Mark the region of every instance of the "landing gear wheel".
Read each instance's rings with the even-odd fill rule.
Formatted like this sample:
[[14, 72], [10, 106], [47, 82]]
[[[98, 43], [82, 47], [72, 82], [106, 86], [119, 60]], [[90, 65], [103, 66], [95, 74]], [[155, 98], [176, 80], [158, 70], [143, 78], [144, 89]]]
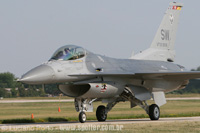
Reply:
[[158, 106], [159, 105], [153, 104], [149, 106], [149, 116], [151, 120], [158, 120], [160, 116], [160, 110]]
[[102, 105], [98, 106], [98, 107], [96, 111], [96, 117], [98, 121], [105, 121], [107, 117], [107, 114], [105, 112], [105, 106]]
[[87, 119], [85, 112], [80, 112], [79, 115], [79, 121], [82, 123], [86, 122], [86, 117]]

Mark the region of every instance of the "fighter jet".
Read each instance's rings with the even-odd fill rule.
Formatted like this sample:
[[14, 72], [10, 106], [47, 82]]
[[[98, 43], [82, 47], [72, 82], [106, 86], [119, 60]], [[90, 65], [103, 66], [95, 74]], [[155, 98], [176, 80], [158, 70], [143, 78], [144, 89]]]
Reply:
[[[174, 45], [180, 12], [184, 4], [172, 2], [167, 9], [153, 41], [149, 48], [137, 54], [132, 56], [128, 59], [117, 59], [95, 54], [79, 46], [73, 45], [67, 45], [58, 49], [48, 61], [34, 68], [21, 77], [18, 81], [28, 84], [58, 84], [58, 88], [66, 95], [75, 99], [74, 102], [76, 111], [79, 112], [79, 121], [83, 124], [86, 120], [86, 112], [93, 112], [93, 102], [100, 101], [107, 104], [106, 106], [100, 105], [96, 111], [96, 117], [98, 121], [105, 121], [108, 113], [119, 102], [129, 101], [131, 109], [132, 107], [139, 106], [144, 109], [149, 116], [151, 120], [158, 120], [160, 116], [160, 111], [159, 107], [166, 103], [165, 94], [167, 92], [185, 88], [189, 81], [189, 79], [200, 78], [200, 72], [194, 72], [188, 71], [182, 66], [174, 63], [175, 55]], [[154, 99], [154, 104], [148, 105], [147, 100]]]

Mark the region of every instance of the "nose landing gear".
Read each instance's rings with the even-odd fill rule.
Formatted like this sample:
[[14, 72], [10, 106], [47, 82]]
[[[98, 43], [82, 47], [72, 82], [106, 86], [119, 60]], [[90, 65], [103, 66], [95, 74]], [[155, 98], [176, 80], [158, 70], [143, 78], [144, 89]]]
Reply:
[[82, 123], [86, 122], [87, 117], [86, 116], [85, 112], [80, 112], [79, 115], [79, 121]]

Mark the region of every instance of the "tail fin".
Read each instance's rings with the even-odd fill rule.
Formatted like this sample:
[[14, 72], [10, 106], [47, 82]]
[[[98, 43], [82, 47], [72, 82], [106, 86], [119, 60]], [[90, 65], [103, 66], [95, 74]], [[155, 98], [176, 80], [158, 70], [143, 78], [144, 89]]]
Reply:
[[176, 33], [178, 25], [180, 12], [182, 7], [183, 7], [183, 4], [179, 3], [171, 2], [168, 9], [167, 10], [160, 25], [153, 41], [150, 47], [146, 50], [136, 55], [131, 57], [131, 59], [151, 60], [156, 60], [173, 62], [175, 57], [174, 45], [175, 43]]

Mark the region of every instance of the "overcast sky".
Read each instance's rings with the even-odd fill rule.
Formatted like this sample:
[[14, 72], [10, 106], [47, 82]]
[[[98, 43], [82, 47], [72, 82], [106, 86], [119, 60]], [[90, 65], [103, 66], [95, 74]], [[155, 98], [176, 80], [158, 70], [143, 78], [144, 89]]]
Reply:
[[[149, 47], [165, 12], [171, 0], [0, 0], [0, 62], [0, 72], [11, 72], [20, 77], [29, 70], [48, 60], [57, 48], [67, 44], [73, 44], [81, 46], [92, 52], [111, 57], [122, 58], [129, 58], [134, 50], [134, 54]], [[180, 18], [180, 23], [178, 29], [176, 43], [176, 63], [180, 64], [189, 69], [200, 67], [200, 16], [200, 0], [178, 0], [184, 3]]]

